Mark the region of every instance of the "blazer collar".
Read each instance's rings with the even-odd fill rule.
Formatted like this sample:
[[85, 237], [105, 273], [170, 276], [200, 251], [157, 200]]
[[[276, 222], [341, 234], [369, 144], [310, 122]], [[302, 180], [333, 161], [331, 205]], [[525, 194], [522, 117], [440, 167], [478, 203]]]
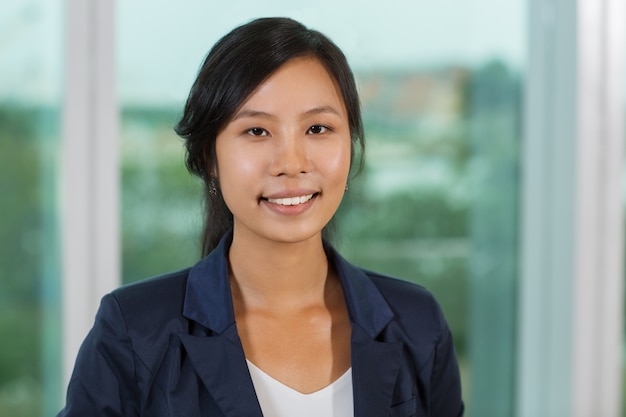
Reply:
[[[229, 278], [227, 255], [232, 239], [232, 231], [222, 238], [217, 247], [190, 270], [183, 312], [184, 316], [219, 334], [229, 328], [235, 321]], [[393, 314], [388, 304], [379, 291], [365, 272], [346, 261], [332, 246], [325, 242], [325, 247], [329, 262], [333, 263], [341, 281], [351, 322], [360, 326], [371, 338], [376, 338], [385, 327], [393, 319]]]
[[188, 279], [183, 311], [184, 316], [193, 320], [216, 333], [220, 334], [230, 327], [235, 322], [234, 311], [229, 279], [228, 252], [232, 239], [232, 231], [224, 235], [215, 249], [208, 255], [191, 268]]
[[363, 270], [356, 267], [347, 261], [331, 246], [325, 243], [326, 251], [329, 261], [333, 263], [341, 282], [350, 318], [353, 323], [359, 325], [372, 339], [376, 338], [392, 319], [393, 314], [388, 304], [380, 292]]
[[[193, 367], [225, 415], [231, 417], [240, 416], [263, 417], [256, 397], [236, 328], [229, 280], [227, 254], [233, 236], [229, 232], [213, 251], [190, 270], [183, 314], [201, 326], [194, 326], [193, 333], [180, 335]], [[393, 318], [391, 309], [372, 281], [362, 270], [355, 267], [342, 258], [330, 245], [325, 244], [329, 262], [333, 262], [341, 281], [352, 326], [351, 347], [355, 417], [376, 417], [389, 414], [394, 386], [400, 366], [402, 343], [387, 341], [379, 341], [377, 337]]]
[[394, 317], [391, 309], [371, 279], [364, 271], [352, 265], [343, 258], [331, 247], [327, 246], [327, 255], [334, 264], [341, 281], [352, 325], [351, 349], [352, 374], [354, 394], [354, 415], [360, 417], [374, 417], [389, 415], [395, 383], [401, 364], [402, 343], [387, 341], [379, 341], [379, 335]]

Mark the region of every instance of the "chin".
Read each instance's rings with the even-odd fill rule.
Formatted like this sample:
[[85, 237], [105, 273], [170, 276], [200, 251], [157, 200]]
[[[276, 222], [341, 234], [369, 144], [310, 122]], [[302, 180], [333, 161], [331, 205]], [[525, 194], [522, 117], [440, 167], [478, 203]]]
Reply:
[[269, 240], [279, 243], [290, 244], [294, 244], [301, 243], [315, 239], [321, 239], [322, 231], [321, 229], [309, 230], [296, 230], [290, 229], [283, 232], [277, 232], [275, 231], [268, 236]]

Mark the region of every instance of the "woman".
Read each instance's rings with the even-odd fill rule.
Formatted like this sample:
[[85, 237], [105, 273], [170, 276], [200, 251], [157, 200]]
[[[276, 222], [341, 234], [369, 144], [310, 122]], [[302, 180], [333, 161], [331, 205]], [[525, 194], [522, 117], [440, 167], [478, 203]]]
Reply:
[[436, 302], [428, 292], [416, 285], [362, 270], [346, 262], [323, 238], [346, 190], [351, 167], [363, 145], [363, 132], [354, 78], [341, 51], [326, 37], [288, 18], [257, 19], [230, 32], [215, 45], [207, 57], [192, 88], [176, 132], [186, 140], [188, 169], [203, 179], [206, 186], [206, 215], [203, 242], [204, 258], [192, 268], [122, 288], [104, 297], [93, 328], [81, 348], [68, 390], [67, 405], [59, 416], [375, 416], [459, 416], [463, 414], [458, 369], [449, 329]]

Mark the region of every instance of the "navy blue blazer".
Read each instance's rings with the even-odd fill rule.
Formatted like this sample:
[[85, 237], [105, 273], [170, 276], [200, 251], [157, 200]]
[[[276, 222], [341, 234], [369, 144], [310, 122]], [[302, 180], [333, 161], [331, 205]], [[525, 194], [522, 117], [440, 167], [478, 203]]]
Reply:
[[[104, 297], [92, 328], [80, 349], [68, 389], [66, 405], [57, 417], [139, 416], [152, 417], [262, 417], [235, 323], [228, 273], [227, 256], [230, 239], [227, 235], [213, 252], [189, 269], [123, 287]], [[359, 417], [410, 416], [455, 417], [463, 415], [459, 373], [450, 331], [439, 306], [430, 293], [417, 285], [359, 269], [346, 261], [331, 248], [327, 247], [328, 258], [334, 265], [342, 283], [352, 328], [351, 343], [351, 359], [354, 399], [354, 416]]]

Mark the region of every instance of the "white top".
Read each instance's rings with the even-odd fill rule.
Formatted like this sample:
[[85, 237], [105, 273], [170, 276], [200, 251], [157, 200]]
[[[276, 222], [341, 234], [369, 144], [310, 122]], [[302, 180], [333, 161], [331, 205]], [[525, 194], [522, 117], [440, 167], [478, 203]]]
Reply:
[[308, 394], [304, 394], [283, 384], [264, 372], [249, 361], [247, 361], [253, 383], [264, 417], [349, 417], [353, 417], [353, 394], [351, 368], [333, 383], [318, 391]]

